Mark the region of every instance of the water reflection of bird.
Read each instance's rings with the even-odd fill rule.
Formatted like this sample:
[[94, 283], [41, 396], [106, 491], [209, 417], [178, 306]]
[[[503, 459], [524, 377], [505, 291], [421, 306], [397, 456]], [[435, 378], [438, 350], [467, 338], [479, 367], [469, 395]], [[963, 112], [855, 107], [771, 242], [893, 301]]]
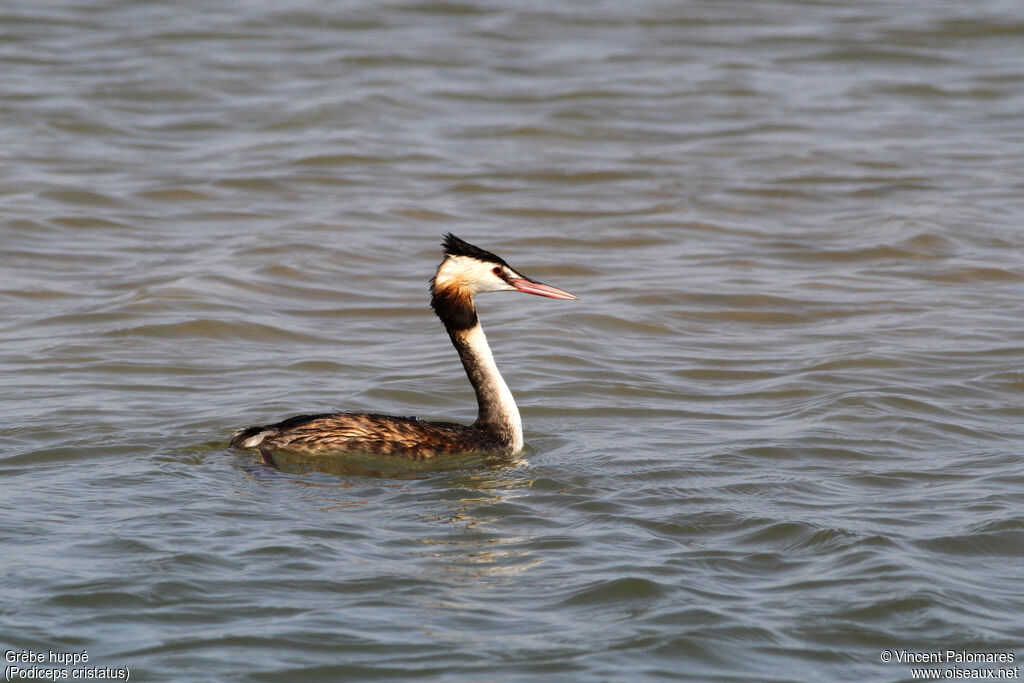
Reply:
[[445, 454], [477, 452], [503, 454], [517, 453], [523, 446], [521, 418], [513, 397], [497, 367], [478, 319], [474, 299], [475, 295], [488, 292], [515, 291], [558, 299], [578, 299], [569, 292], [537, 282], [515, 271], [501, 257], [468, 243], [449, 233], [443, 243], [445, 256], [430, 284], [432, 307], [445, 326], [477, 396], [479, 417], [472, 425], [425, 421], [415, 418], [366, 413], [327, 413], [296, 416], [271, 425], [250, 427], [237, 431], [231, 439], [231, 446], [257, 449], [268, 463], [273, 464], [272, 450], [279, 449], [309, 454], [350, 451], [423, 459]]

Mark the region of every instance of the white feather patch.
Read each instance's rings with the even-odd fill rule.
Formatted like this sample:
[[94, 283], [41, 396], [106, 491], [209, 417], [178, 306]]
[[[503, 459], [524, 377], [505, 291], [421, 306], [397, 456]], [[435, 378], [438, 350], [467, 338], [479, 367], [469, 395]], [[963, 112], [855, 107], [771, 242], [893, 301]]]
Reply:
[[251, 437], [241, 444], [246, 448], [251, 448], [257, 446], [267, 437], [273, 433], [272, 431], [268, 430], [259, 433]]

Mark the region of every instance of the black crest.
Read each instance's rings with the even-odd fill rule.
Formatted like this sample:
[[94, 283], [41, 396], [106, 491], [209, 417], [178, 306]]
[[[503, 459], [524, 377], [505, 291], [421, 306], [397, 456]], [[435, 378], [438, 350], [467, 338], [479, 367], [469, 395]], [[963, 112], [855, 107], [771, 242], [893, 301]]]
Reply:
[[464, 256], [476, 259], [481, 261], [499, 264], [507, 267], [508, 265], [502, 258], [493, 253], [480, 248], [469, 243], [459, 238], [451, 233], [447, 233], [442, 244], [445, 254], [452, 256]]

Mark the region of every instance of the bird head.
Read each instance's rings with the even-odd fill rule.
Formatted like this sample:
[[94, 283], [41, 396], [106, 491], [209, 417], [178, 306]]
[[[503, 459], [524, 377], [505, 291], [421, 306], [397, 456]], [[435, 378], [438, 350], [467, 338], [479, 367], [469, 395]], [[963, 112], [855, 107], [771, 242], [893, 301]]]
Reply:
[[578, 299], [574, 294], [533, 280], [516, 271], [497, 255], [470, 244], [448, 232], [443, 243], [445, 257], [431, 282], [431, 306], [450, 331], [472, 328], [478, 322], [473, 298], [478, 294], [488, 292], [515, 291], [558, 299]]
[[449, 233], [443, 243], [445, 257], [432, 281], [432, 291], [455, 290], [471, 297], [484, 292], [515, 291], [558, 299], [579, 299], [575, 295], [555, 287], [541, 283], [519, 273], [500, 257], [493, 253], [475, 246]]

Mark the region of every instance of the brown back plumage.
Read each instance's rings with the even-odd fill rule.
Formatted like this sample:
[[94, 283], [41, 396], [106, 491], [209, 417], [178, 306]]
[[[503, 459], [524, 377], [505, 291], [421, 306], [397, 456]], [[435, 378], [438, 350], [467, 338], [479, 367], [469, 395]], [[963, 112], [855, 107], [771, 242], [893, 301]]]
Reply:
[[349, 451], [421, 459], [443, 454], [463, 452], [494, 452], [500, 449], [486, 433], [476, 428], [455, 423], [422, 421], [416, 418], [367, 413], [337, 413], [299, 416], [265, 427], [253, 427], [237, 432], [231, 443], [242, 448], [246, 441], [261, 434], [265, 436], [255, 444], [263, 453], [277, 449], [308, 453], [341, 452]]

